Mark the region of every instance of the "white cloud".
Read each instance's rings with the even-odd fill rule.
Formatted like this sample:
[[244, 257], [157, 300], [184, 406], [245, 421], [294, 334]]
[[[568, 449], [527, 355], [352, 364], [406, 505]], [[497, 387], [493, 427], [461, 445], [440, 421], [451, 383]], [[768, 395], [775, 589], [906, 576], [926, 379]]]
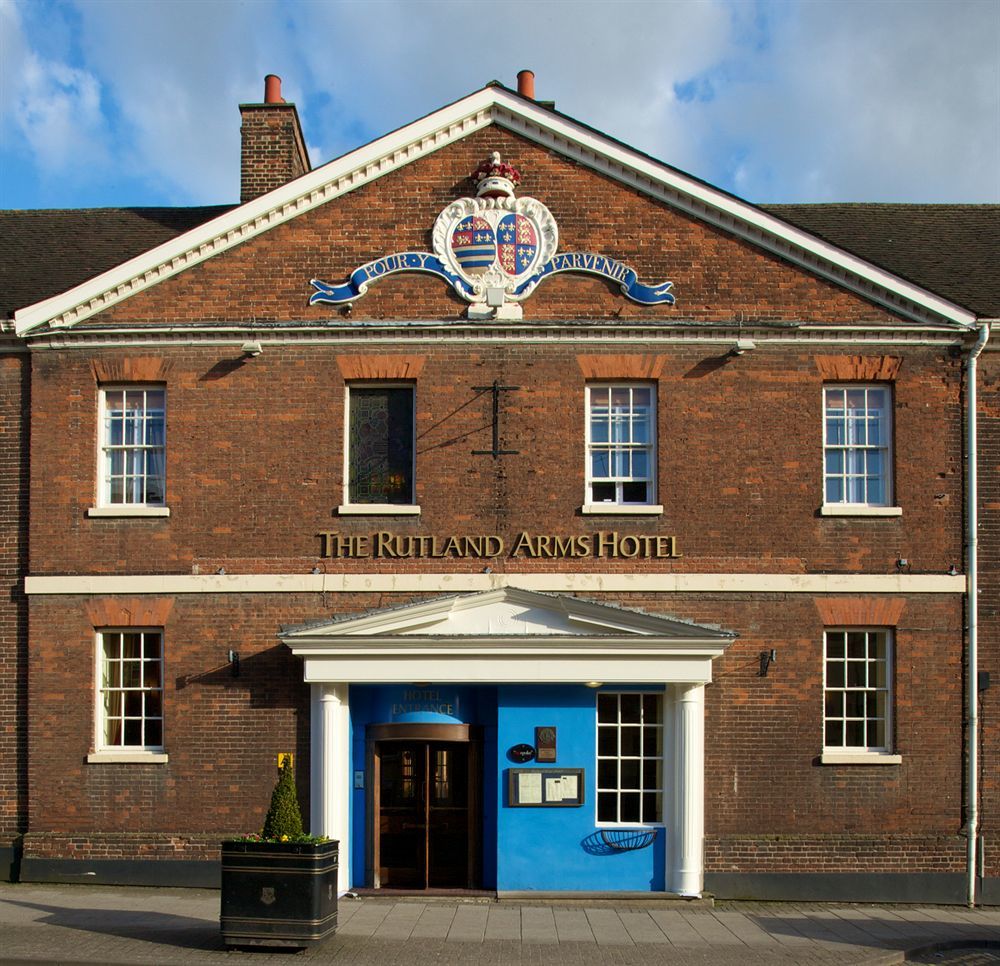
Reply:
[[90, 167], [102, 165], [106, 158], [107, 131], [102, 110], [100, 81], [90, 71], [74, 67], [60, 60], [49, 59], [30, 49], [27, 44], [19, 11], [13, 3], [4, 0], [0, 5], [0, 29], [2, 37], [2, 75], [0, 81], [3, 91], [2, 115], [5, 134], [10, 137], [19, 136], [32, 154], [35, 163], [44, 175], [66, 177], [79, 181], [87, 179]]
[[44, 23], [29, 3], [0, 0], [4, 47], [0, 80], [9, 92], [12, 76], [23, 108], [16, 128], [46, 171], [89, 157], [107, 161], [87, 167], [95, 186], [106, 180], [109, 204], [120, 203], [115, 181], [149, 185], [148, 203], [230, 202], [238, 197], [239, 101], [260, 101], [265, 72], [283, 76], [286, 99], [297, 102], [315, 165], [498, 79], [512, 87], [519, 67], [536, 71], [536, 94], [572, 116], [698, 176], [755, 200], [1000, 200], [1000, 123], [996, 104], [1000, 78], [1000, 4], [993, 0], [900, 0], [788, 2], [777, 0], [678, 0], [674, 2], [511, 0], [500, 9], [465, 0], [414, 3], [407, 0], [339, 0], [332, 2], [177, 0], [108, 3], [89, 0], [56, 2], [54, 24]]

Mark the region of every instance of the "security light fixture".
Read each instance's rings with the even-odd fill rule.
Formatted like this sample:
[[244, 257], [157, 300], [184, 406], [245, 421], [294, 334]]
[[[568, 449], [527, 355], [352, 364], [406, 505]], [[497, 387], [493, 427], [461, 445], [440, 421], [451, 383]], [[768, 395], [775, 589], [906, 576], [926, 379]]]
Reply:
[[739, 338], [729, 352], [730, 356], [739, 356], [756, 348], [756, 344], [753, 339], [745, 338]]
[[252, 357], [259, 356], [263, 351], [262, 344], [258, 341], [248, 341], [243, 343], [241, 347], [242, 354]]

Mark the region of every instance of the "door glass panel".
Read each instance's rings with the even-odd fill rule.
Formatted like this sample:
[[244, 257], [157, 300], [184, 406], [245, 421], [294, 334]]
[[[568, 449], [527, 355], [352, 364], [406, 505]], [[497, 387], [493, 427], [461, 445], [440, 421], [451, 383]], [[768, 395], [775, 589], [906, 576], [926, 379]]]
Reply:
[[379, 878], [381, 887], [394, 889], [465, 888], [469, 886], [470, 817], [469, 812], [469, 745], [464, 743], [415, 741], [410, 742], [380, 742], [379, 817]]
[[389, 888], [423, 888], [425, 884], [425, 842], [426, 834], [423, 792], [426, 765], [423, 745], [392, 742], [382, 744], [379, 790], [380, 794], [379, 825], [380, 841], [379, 874], [381, 886]]

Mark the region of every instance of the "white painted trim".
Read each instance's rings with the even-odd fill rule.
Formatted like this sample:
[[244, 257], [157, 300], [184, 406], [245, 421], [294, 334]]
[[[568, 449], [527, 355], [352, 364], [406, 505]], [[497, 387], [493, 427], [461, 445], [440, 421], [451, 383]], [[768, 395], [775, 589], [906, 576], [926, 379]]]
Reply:
[[95, 518], [157, 517], [170, 517], [170, 507], [135, 505], [114, 505], [103, 507], [91, 507], [86, 510], [86, 516]]
[[852, 504], [824, 504], [820, 509], [820, 516], [837, 517], [901, 517], [903, 512], [901, 507], [881, 506], [871, 506]]
[[15, 330], [19, 336], [49, 322], [54, 329], [70, 326], [180, 272], [492, 124], [507, 128], [642, 192], [676, 206], [901, 313], [913, 316], [926, 311], [968, 328], [976, 324], [974, 313], [916, 286], [752, 206], [579, 124], [499, 87], [487, 87], [376, 140], [62, 293], [14, 312]]
[[663, 505], [649, 505], [609, 504], [585, 504], [580, 507], [581, 515], [619, 515], [623, 516], [662, 515], [663, 511]]
[[[318, 327], [309, 322], [293, 326], [268, 339], [249, 327], [238, 327], [238, 337], [219, 335], [235, 330], [230, 326], [144, 329], [117, 328], [112, 332], [82, 328], [72, 332], [42, 333], [27, 351], [89, 351], [99, 348], [149, 348], [153, 336], [156, 343], [180, 347], [224, 346], [238, 348], [251, 335], [259, 339], [266, 350], [284, 346], [400, 344], [403, 334], [407, 344], [496, 344], [514, 339], [527, 344], [585, 344], [590, 348], [604, 342], [616, 346], [626, 343], [665, 345], [731, 346], [735, 336], [718, 336], [719, 327], [737, 332], [738, 322], [699, 323], [670, 317], [652, 323], [634, 319], [628, 326], [612, 325], [598, 321], [569, 326], [558, 322], [539, 322], [526, 325], [433, 320], [369, 322]], [[835, 347], [860, 346], [962, 346], [962, 332], [950, 327], [884, 325], [873, 319], [868, 326], [823, 326], [793, 323], [785, 336], [754, 334], [758, 354], [766, 346], [814, 345]], [[743, 331], [756, 331], [744, 324]]]
[[345, 504], [337, 507], [337, 515], [383, 516], [419, 515], [422, 508], [418, 505], [370, 504]]
[[893, 754], [873, 752], [856, 752], [858, 753], [824, 751], [821, 756], [821, 765], [900, 765], [902, 761], [902, 756], [898, 754]]
[[134, 575], [29, 576], [24, 580], [27, 595], [199, 594], [250, 593], [405, 593], [426, 592], [461, 593], [511, 587], [544, 592], [775, 593], [832, 594], [960, 594], [966, 591], [965, 575], [853, 574], [643, 573], [639, 574], [607, 573], [396, 573], [367, 572], [314, 574]]
[[673, 755], [674, 760], [673, 833], [677, 840], [673, 854], [674, 864], [668, 872], [672, 882], [670, 890], [681, 895], [695, 897], [701, 895], [704, 885], [704, 762], [705, 736], [704, 732], [705, 700], [704, 685], [674, 687], [675, 697], [674, 707], [675, 719]]
[[166, 764], [169, 760], [168, 754], [164, 753], [150, 752], [146, 753], [136, 752], [99, 751], [88, 753], [86, 761], [90, 764], [108, 763], [127, 764]]
[[[664, 652], [640, 657], [611, 658], [596, 649], [586, 656], [555, 657], [540, 649], [538, 653], [506, 657], [493, 653], [459, 655], [428, 652], [407, 656], [386, 656], [379, 651], [349, 656], [304, 655], [304, 679], [307, 684], [337, 682], [345, 679], [358, 684], [406, 684], [421, 680], [431, 680], [437, 683], [464, 683], [469, 684], [524, 683], [581, 684], [596, 678], [609, 685], [631, 684], [650, 685], [672, 682], [686, 684], [706, 684], [712, 681], [712, 660], [722, 655], [724, 647], [717, 647], [714, 652], [698, 656], [679, 657]], [[293, 648], [293, 653], [300, 654], [299, 648]]]

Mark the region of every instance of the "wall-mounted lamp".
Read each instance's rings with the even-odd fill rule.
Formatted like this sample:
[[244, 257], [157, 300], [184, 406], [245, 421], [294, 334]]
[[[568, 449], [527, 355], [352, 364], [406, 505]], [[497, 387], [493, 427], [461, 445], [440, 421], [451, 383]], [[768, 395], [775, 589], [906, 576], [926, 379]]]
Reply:
[[234, 678], [240, 676], [240, 655], [234, 650], [229, 648], [228, 657], [231, 669], [231, 673]]
[[947, 572], [949, 576], [958, 576], [959, 572], [955, 564], [956, 563], [952, 563], [949, 568], [948, 572]]
[[261, 342], [254, 340], [242, 343], [241, 350], [243, 354], [252, 357], [258, 356], [263, 353], [263, 348]]
[[739, 356], [748, 351], [752, 351], [756, 348], [756, 344], [753, 339], [745, 338], [738, 338], [734, 346], [729, 351], [729, 355], [734, 356]]
[[900, 557], [896, 560], [895, 564], [898, 570], [901, 571], [908, 569], [910, 567], [910, 563], [908, 559]]
[[761, 651], [759, 657], [759, 676], [763, 678], [767, 676], [770, 665], [776, 662], [776, 649], [773, 648], [767, 651]]

